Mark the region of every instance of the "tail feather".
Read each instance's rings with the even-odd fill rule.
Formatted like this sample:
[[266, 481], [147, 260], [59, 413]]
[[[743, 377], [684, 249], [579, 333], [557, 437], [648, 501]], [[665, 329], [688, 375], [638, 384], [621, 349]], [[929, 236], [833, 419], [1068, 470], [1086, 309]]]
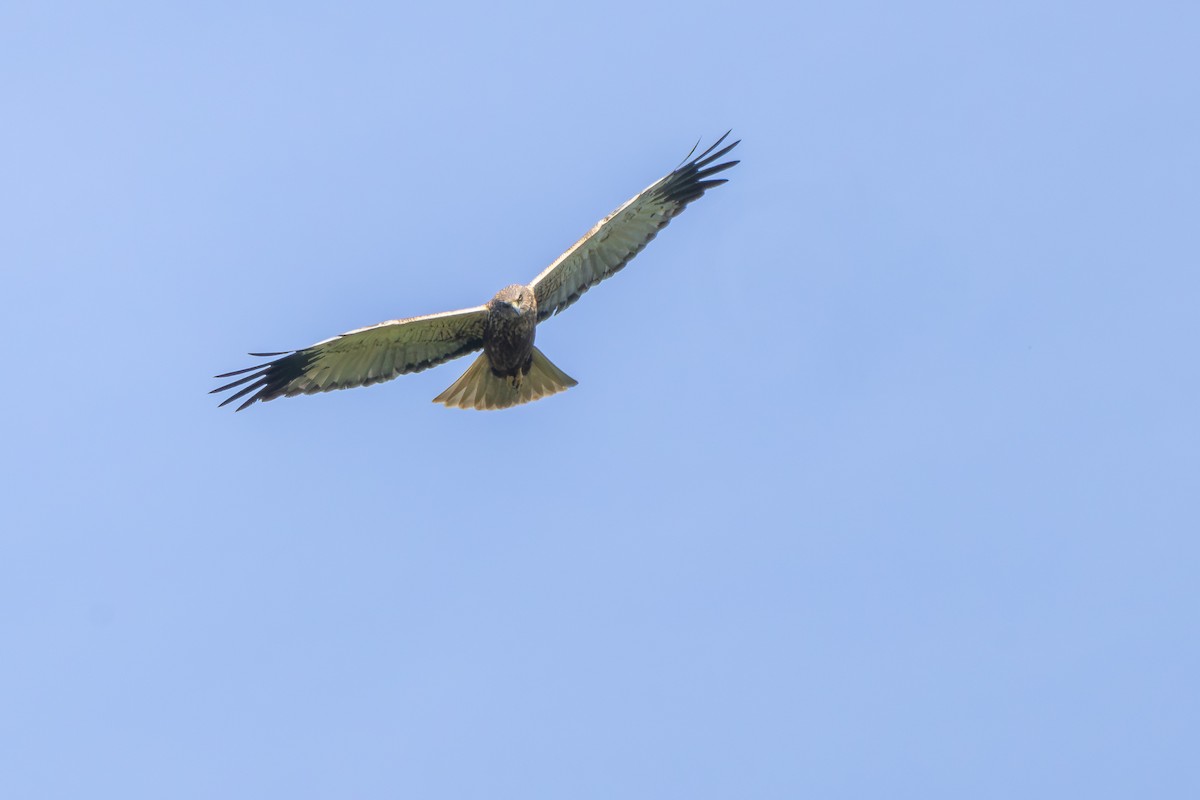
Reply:
[[515, 386], [510, 378], [497, 377], [493, 372], [486, 353], [481, 353], [462, 375], [432, 401], [451, 407], [485, 410], [506, 408], [540, 399], [565, 390], [576, 385], [576, 381], [563, 372], [535, 347], [532, 350], [532, 364], [528, 373], [522, 376]]

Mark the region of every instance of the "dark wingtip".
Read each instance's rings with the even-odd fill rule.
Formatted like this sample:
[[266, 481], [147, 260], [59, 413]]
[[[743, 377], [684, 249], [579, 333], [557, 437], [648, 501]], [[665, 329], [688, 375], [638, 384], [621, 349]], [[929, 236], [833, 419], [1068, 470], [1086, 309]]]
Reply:
[[697, 139], [697, 141], [685, 156], [679, 163], [675, 169], [677, 170], [684, 166], [692, 157], [702, 140], [702, 137]]
[[676, 214], [684, 206], [700, 197], [709, 189], [726, 182], [726, 178], [711, 180], [711, 176], [735, 166], [741, 161], [736, 160], [715, 164], [713, 163], [727, 154], [740, 143], [740, 139], [722, 147], [723, 144], [732, 131], [730, 129], [695, 158], [685, 159], [685, 163], [675, 169], [659, 189], [660, 196], [679, 204]]
[[260, 368], [258, 367], [250, 367], [242, 369], [220, 374], [213, 376], [214, 378], [218, 379], [236, 376]]
[[733, 129], [729, 129], [720, 137], [705, 151], [701, 154], [700, 158], [703, 158], [715, 149], [729, 136]]
[[241, 387], [217, 406], [222, 407], [248, 395], [250, 396], [235, 410], [239, 411], [258, 401], [264, 402], [287, 394], [287, 387], [294, 380], [304, 374], [315, 358], [314, 352], [310, 349], [272, 353], [251, 353], [255, 357], [274, 357], [274, 361], [216, 376], [219, 378], [241, 376], [209, 392], [213, 394]]

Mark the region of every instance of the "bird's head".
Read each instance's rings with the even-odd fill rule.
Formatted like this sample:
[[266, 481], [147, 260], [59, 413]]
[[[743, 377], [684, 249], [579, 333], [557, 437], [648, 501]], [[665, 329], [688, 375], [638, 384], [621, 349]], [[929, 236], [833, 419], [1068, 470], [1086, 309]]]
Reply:
[[493, 298], [492, 305], [500, 313], [513, 316], [520, 316], [536, 311], [536, 300], [532, 291], [527, 286], [513, 285], [502, 290]]

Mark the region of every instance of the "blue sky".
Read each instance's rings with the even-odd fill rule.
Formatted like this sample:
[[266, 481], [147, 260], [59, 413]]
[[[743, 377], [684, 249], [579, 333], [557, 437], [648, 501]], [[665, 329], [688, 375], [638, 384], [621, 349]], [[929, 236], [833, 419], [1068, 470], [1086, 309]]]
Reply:
[[[0, 244], [5, 280], [4, 528], [0, 542], [0, 796], [28, 798], [1196, 797], [1200, 791], [1200, 593], [1197, 306], [1200, 289], [1200, 12], [1187, 3], [614, 4], [216, 5], [8, 3], [0, 13]], [[381, 320], [473, 305], [535, 274], [606, 213], [731, 126], [743, 142], [729, 183], [697, 202], [624, 271], [538, 330], [538, 346], [580, 384], [565, 394], [499, 414], [450, 411], [429, 402], [468, 365], [465, 361], [367, 389], [218, 411], [210, 375], [252, 364], [244, 352], [295, 348]]]

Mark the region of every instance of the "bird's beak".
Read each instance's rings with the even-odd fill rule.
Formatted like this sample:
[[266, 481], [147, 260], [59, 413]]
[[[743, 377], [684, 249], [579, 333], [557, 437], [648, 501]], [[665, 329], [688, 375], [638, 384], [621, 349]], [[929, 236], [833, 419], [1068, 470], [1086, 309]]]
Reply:
[[519, 314], [521, 310], [519, 301], [509, 301], [509, 304], [512, 309]]

